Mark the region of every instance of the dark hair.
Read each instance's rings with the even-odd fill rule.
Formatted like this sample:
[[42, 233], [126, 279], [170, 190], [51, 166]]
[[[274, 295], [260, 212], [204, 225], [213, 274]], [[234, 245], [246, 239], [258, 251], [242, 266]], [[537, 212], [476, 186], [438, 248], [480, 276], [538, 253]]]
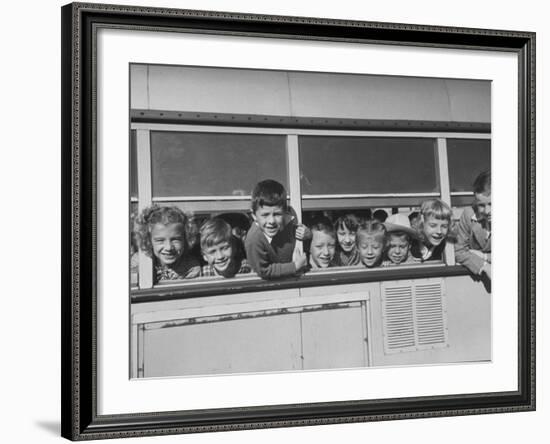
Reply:
[[476, 178], [473, 183], [473, 192], [476, 194], [485, 194], [491, 191], [491, 175], [490, 170], [485, 170], [479, 174]]
[[245, 231], [249, 230], [251, 224], [250, 220], [246, 214], [236, 212], [234, 213], [227, 213], [217, 214], [215, 217], [223, 220], [229, 224], [233, 228], [239, 228]]
[[385, 210], [381, 209], [374, 211], [373, 216], [372, 214], [373, 219], [375, 219], [383, 223], [387, 219], [388, 215], [388, 214]]
[[311, 232], [312, 231], [318, 231], [323, 232], [330, 235], [335, 238], [336, 238], [334, 228], [330, 220], [326, 217], [320, 217], [316, 219], [315, 219], [310, 227]]
[[410, 213], [408, 217], [410, 222], [412, 223], [413, 220], [419, 217], [420, 217], [420, 212], [416, 211], [414, 211]]
[[334, 224], [334, 228], [336, 231], [344, 228], [352, 232], [356, 232], [360, 224], [359, 218], [353, 214], [347, 214], [338, 218]]
[[157, 224], [161, 224], [165, 225], [172, 224], [182, 224], [182, 233], [184, 237], [185, 252], [188, 248], [188, 220], [186, 216], [178, 207], [172, 206], [161, 206], [153, 205], [142, 210], [135, 221], [135, 232], [138, 236], [140, 249], [150, 256], [152, 256], [151, 229]]
[[[392, 231], [390, 232], [386, 232], [386, 240], [389, 241], [390, 237], [391, 236], [402, 237], [406, 237], [406, 240], [410, 246], [412, 242], [412, 238], [410, 234], [405, 231]], [[388, 242], [385, 243], [387, 243], [386, 247], [389, 248], [389, 246]]]
[[254, 213], [259, 207], [268, 206], [280, 206], [285, 212], [287, 209], [287, 194], [283, 185], [276, 181], [268, 179], [260, 182], [256, 185], [252, 193], [251, 206]]

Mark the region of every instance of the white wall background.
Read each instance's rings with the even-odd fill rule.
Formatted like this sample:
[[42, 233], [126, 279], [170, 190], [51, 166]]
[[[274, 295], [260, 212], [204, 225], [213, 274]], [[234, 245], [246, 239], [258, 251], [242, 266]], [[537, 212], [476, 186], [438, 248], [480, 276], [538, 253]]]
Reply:
[[[60, 285], [60, 7], [64, 2], [56, 0], [22, 2], [5, 2], [2, 13], [1, 41], [2, 67], [0, 71], [2, 137], [1, 141], [0, 186], [2, 205], [0, 220], [2, 255], [2, 310], [0, 325], [1, 350], [0, 383], [2, 425], [0, 432], [3, 442], [47, 443], [60, 441]], [[537, 35], [538, 211], [538, 369], [538, 412], [327, 426], [134, 439], [123, 442], [194, 443], [218, 443], [343, 442], [472, 443], [493, 441], [502, 443], [543, 442], [550, 418], [550, 392], [545, 380], [546, 360], [544, 353], [550, 329], [545, 321], [550, 315], [544, 296], [548, 283], [544, 253], [550, 246], [542, 228], [549, 211], [542, 198], [550, 189], [550, 181], [542, 174], [550, 165], [544, 151], [544, 123], [548, 118], [546, 111], [550, 98], [543, 77], [550, 52], [550, 37], [547, 28], [550, 16], [541, 2], [526, 0], [522, 2], [464, 0], [450, 4], [434, 0], [375, 2], [364, 3], [345, 0], [324, 3], [295, 0], [272, 0], [261, 2], [250, 0], [165, 0], [161, 1], [117, 0], [120, 4], [128, 4], [288, 15], [303, 15], [363, 20], [535, 31]]]

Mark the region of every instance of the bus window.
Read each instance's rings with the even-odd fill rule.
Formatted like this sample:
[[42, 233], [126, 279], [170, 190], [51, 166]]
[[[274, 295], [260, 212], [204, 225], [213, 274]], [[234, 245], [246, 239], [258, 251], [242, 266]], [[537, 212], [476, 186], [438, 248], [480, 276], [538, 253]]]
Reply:
[[[399, 266], [416, 266], [424, 264], [434, 265], [445, 264], [444, 245], [435, 250], [435, 256], [428, 258], [422, 257], [422, 245], [427, 242], [423, 232], [420, 214], [418, 207], [353, 208], [310, 211], [303, 211], [302, 221], [313, 231], [312, 241], [304, 244], [309, 256], [309, 260], [312, 267], [311, 271], [337, 271], [342, 267], [354, 267], [379, 268]], [[374, 228], [384, 226], [385, 235], [381, 233], [379, 256], [371, 262], [365, 261], [359, 248], [361, 240], [357, 235], [358, 229], [368, 221], [377, 222]], [[453, 223], [451, 216], [446, 233], [445, 242], [454, 242], [452, 227]], [[322, 262], [328, 255], [332, 259], [328, 265]], [[317, 234], [321, 230], [325, 234]]]
[[440, 191], [436, 175], [433, 139], [364, 137], [303, 136], [299, 138], [302, 193], [306, 195], [320, 195], [393, 194], [434, 193]]
[[184, 199], [190, 197], [231, 196], [249, 196], [253, 187], [257, 182], [266, 178], [273, 178], [288, 187], [286, 167], [286, 137], [274, 135], [201, 133], [151, 131], [152, 199], [166, 197], [180, 197]]
[[482, 171], [491, 169], [491, 141], [487, 139], [447, 139], [447, 150], [449, 169], [449, 177], [451, 192], [451, 202], [453, 206], [462, 207], [470, 205], [472, 198], [472, 184], [475, 179]]

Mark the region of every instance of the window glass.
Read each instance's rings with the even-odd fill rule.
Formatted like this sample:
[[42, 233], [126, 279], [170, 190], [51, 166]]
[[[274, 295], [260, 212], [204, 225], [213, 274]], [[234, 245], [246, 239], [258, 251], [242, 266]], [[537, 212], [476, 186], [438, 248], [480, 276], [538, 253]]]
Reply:
[[471, 192], [473, 183], [478, 174], [485, 170], [489, 170], [491, 165], [491, 140], [447, 139], [447, 147], [449, 170], [449, 175], [451, 192]]
[[154, 197], [193, 196], [248, 196], [257, 182], [268, 178], [276, 180], [283, 184], [288, 190], [286, 160], [286, 137], [277, 135], [228, 134], [224, 133], [200, 133], [151, 131], [152, 188]]
[[344, 137], [306, 136], [299, 138], [302, 194], [377, 194], [400, 193], [428, 193], [440, 191], [436, 175], [435, 152], [435, 141], [431, 139]]

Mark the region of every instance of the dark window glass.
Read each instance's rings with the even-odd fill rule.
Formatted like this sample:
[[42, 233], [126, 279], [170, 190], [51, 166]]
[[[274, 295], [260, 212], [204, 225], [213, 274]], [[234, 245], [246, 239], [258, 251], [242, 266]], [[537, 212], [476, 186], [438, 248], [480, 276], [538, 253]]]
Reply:
[[138, 190], [137, 167], [137, 154], [136, 131], [132, 129], [130, 136], [130, 196], [136, 198], [138, 197]]
[[440, 189], [436, 177], [435, 154], [435, 141], [431, 139], [344, 137], [307, 136], [299, 138], [302, 194], [375, 194], [436, 192]]
[[258, 135], [151, 131], [152, 184], [154, 197], [187, 196], [230, 196], [249, 195], [257, 182], [267, 179], [273, 179], [282, 183], [288, 191], [286, 160], [286, 137], [275, 135]]
[[474, 181], [478, 174], [485, 170], [489, 170], [491, 165], [491, 144], [490, 140], [447, 139], [447, 146], [449, 170], [449, 175], [451, 192], [457, 192], [472, 191], [472, 186]]

